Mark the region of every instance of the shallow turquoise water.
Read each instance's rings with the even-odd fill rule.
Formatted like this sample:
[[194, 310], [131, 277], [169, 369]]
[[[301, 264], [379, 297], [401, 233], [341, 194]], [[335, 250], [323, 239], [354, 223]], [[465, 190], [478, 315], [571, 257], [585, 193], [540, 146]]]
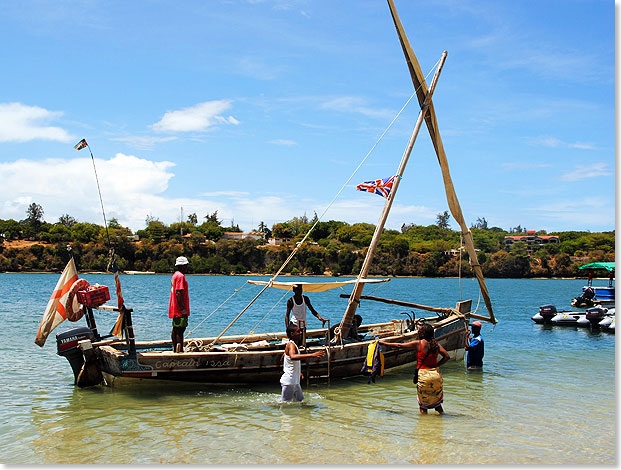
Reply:
[[[220, 387], [152, 382], [85, 390], [75, 388], [69, 364], [55, 353], [55, 333], [75, 325], [66, 323], [55, 330], [42, 350], [33, 342], [44, 309], [57, 280], [57, 274], [0, 274], [0, 316], [3, 326], [0, 337], [2, 420], [0, 424], [0, 453], [3, 463], [223, 463], [499, 463], [615, 464], [616, 458], [615, 336], [581, 329], [540, 327], [530, 320], [540, 305], [550, 303], [566, 309], [583, 284], [582, 280], [487, 280], [499, 325], [483, 325], [486, 348], [484, 372], [466, 372], [463, 362], [443, 366], [446, 415], [419, 415], [409, 366], [389, 372], [374, 385], [368, 385], [363, 377], [305, 388], [306, 403], [280, 406], [280, 384]], [[217, 335], [261, 288], [244, 284], [246, 276], [188, 276], [192, 311], [188, 331], [195, 329], [194, 337]], [[122, 275], [121, 279], [127, 306], [134, 308], [134, 327], [138, 340], [169, 339], [170, 327], [167, 312], [170, 276]], [[368, 285], [364, 293], [437, 306], [452, 306], [461, 298], [458, 279], [414, 279], [398, 278], [377, 289]], [[284, 290], [268, 291], [230, 331], [231, 335], [284, 329]], [[314, 308], [335, 322], [340, 320], [346, 304], [337, 291], [310, 295]], [[363, 301], [360, 311], [366, 323], [398, 317], [403, 308]], [[476, 282], [462, 279], [462, 297], [478, 300]], [[103, 313], [95, 315], [101, 332], [109, 331], [115, 318]], [[82, 275], [91, 283], [114, 285], [111, 275]], [[238, 288], [239, 292], [198, 328], [198, 324]], [[310, 328], [321, 324], [311, 317]], [[258, 326], [260, 319], [281, 300]]]

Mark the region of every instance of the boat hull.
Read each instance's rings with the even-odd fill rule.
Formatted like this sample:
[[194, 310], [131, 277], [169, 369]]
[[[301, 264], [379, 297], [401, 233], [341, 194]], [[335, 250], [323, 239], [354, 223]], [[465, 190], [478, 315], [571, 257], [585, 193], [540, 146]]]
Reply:
[[[109, 384], [119, 379], [151, 379], [225, 384], [246, 383], [278, 383], [282, 372], [282, 360], [284, 348], [283, 344], [270, 346], [270, 350], [221, 351], [172, 353], [168, 351], [153, 351], [137, 352], [135, 356], [130, 356], [127, 352], [108, 345], [97, 347], [100, 367]], [[368, 347], [372, 340], [351, 343], [327, 347], [320, 345], [309, 346], [308, 350], [326, 349], [327, 355], [321, 358], [312, 358], [302, 362], [302, 373], [312, 380], [325, 380], [361, 375], [361, 370], [366, 358]], [[453, 316], [434, 322], [437, 341], [444, 346], [454, 360], [463, 360], [468, 321], [464, 316]], [[400, 320], [378, 325], [387, 327], [379, 336], [383, 339], [406, 342], [417, 339], [417, 333], [413, 331], [403, 331], [404, 322]], [[413, 363], [416, 359], [414, 351], [389, 349], [384, 352], [385, 370]], [[385, 332], [390, 326], [394, 330]]]

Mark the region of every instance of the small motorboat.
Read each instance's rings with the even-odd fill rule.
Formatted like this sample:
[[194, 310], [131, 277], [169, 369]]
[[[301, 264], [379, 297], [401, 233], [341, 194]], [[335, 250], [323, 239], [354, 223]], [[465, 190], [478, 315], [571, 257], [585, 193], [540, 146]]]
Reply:
[[[539, 312], [532, 317], [531, 318], [535, 323], [547, 325], [570, 326], [589, 326], [589, 322], [586, 319], [586, 312], [564, 311], [558, 311], [554, 305], [547, 304], [539, 307]], [[581, 324], [577, 324], [579, 320], [581, 320]], [[583, 324], [585, 320], [587, 324]]]
[[607, 332], [614, 333], [615, 331], [615, 309], [609, 309], [608, 314], [600, 321], [598, 325], [600, 329]]
[[557, 314], [550, 320], [550, 324], [557, 326], [588, 326], [589, 324], [587, 319], [586, 323], [582, 320], [586, 320], [586, 312], [562, 311]]
[[599, 326], [600, 328], [605, 330], [606, 329], [611, 325], [614, 319], [614, 316], [606, 316], [605, 318], [600, 321]]
[[535, 323], [540, 324], [550, 324], [550, 320], [559, 313], [554, 305], [547, 304], [549, 305], [544, 305], [539, 307], [539, 312], [532, 317], [531, 318]]
[[[602, 307], [592, 307], [583, 312], [578, 312], [568, 311], [560, 312], [550, 320], [550, 324], [557, 326], [564, 326], [587, 327], [594, 329], [598, 329], [601, 321], [609, 315], [609, 309]], [[614, 309], [610, 309], [614, 313]]]
[[547, 304], [540, 307], [538, 313], [531, 318], [535, 323], [547, 325], [599, 328], [609, 327], [614, 318], [614, 308], [594, 307], [590, 308], [585, 311], [572, 311], [566, 310], [562, 311], [558, 311], [554, 305]]

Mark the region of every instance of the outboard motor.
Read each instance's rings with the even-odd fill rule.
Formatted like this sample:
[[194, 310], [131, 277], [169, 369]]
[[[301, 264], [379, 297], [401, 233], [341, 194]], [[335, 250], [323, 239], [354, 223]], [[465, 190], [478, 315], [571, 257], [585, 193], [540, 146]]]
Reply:
[[74, 383], [77, 384], [77, 380], [84, 363], [84, 355], [78, 343], [82, 340], [88, 339], [92, 341], [94, 338], [94, 334], [90, 328], [82, 326], [65, 331], [56, 335], [57, 347], [57, 354], [66, 357], [72, 368], [75, 380]]
[[555, 306], [550, 304], [546, 305], [540, 306], [539, 310], [539, 314], [543, 319], [543, 324], [550, 324], [550, 320], [555, 316], [557, 315], [557, 310]]
[[573, 299], [571, 305], [575, 307], [592, 307], [594, 304], [593, 299], [595, 298], [596, 294], [595, 290], [591, 287], [586, 287], [581, 295]]
[[600, 307], [593, 307], [586, 310], [586, 317], [589, 321], [592, 327], [599, 327], [599, 323], [603, 320], [607, 312], [607, 309]]

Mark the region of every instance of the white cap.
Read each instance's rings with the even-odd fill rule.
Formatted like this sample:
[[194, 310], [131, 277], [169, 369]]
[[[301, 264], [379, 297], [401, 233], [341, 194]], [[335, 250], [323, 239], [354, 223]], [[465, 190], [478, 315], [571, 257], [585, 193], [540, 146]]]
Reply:
[[176, 266], [185, 265], [189, 264], [189, 262], [187, 258], [183, 256], [181, 256], [176, 259], [175, 267]]

